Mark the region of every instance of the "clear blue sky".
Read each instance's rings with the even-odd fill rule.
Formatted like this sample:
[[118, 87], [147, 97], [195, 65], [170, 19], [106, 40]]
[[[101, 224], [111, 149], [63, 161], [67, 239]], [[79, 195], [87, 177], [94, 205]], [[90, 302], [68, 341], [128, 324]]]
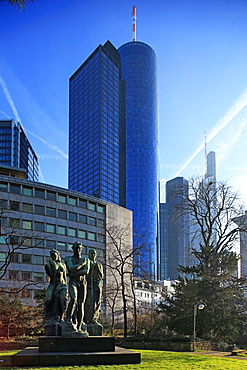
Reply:
[[[68, 119], [68, 79], [99, 44], [105, 43], [108, 39], [117, 47], [131, 40], [131, 5], [137, 5], [137, 40], [146, 42], [156, 51], [159, 63], [159, 109], [160, 179], [170, 179], [178, 175], [188, 177], [203, 174], [205, 164], [203, 143], [205, 131], [208, 138], [207, 150], [216, 151], [218, 179], [227, 181], [238, 188], [243, 197], [247, 200], [247, 64], [247, 0], [136, 0], [135, 2], [127, 0], [33, 0], [22, 13], [6, 3], [0, 3], [0, 118], [19, 118], [38, 156], [42, 174], [39, 180], [58, 186], [67, 187]], [[84, 150], [82, 145], [78, 150]]]

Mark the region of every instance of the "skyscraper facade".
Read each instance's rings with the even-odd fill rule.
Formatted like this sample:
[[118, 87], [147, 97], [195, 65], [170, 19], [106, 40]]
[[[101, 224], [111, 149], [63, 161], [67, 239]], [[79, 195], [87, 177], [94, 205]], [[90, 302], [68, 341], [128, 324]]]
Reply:
[[190, 265], [190, 256], [189, 233], [189, 215], [185, 213], [181, 215], [179, 211], [180, 206], [183, 202], [184, 197], [188, 198], [188, 181], [182, 177], [177, 177], [166, 182], [166, 199], [167, 221], [167, 270], [164, 277], [173, 280], [177, 279], [179, 274], [177, 270], [179, 265], [186, 266]]
[[118, 49], [120, 54], [122, 65], [122, 77], [125, 81], [126, 85], [126, 208], [133, 210], [134, 245], [138, 243], [141, 238], [147, 244], [148, 250], [143, 260], [155, 263], [156, 257], [157, 222], [158, 204], [158, 120], [157, 97], [157, 59], [154, 50], [147, 44], [135, 41], [124, 44]]
[[9, 166], [21, 169], [25, 169], [28, 180], [34, 181], [38, 181], [39, 172], [39, 168], [38, 159], [20, 123], [17, 123], [12, 120], [0, 120], [0, 166]]
[[78, 191], [101, 198], [116, 204], [124, 205], [120, 192], [120, 184], [124, 174], [120, 172], [120, 162], [123, 155], [123, 149], [120, 142], [120, 135], [122, 127], [120, 113], [121, 100], [122, 98], [120, 60], [119, 54], [112, 44], [108, 41], [104, 46], [100, 45], [71, 77], [70, 82], [69, 131], [69, 189]]
[[98, 47], [70, 78], [69, 148], [69, 189], [79, 191], [121, 205], [133, 211], [134, 245], [137, 245], [137, 240], [144, 239], [149, 249], [140, 261], [149, 262], [150, 271], [154, 272], [155, 254], [156, 248], [158, 197], [157, 187], [158, 173], [158, 143], [157, 86], [157, 62], [155, 53], [151, 47], [141, 42], [133, 42], [122, 45], [118, 50], [109, 41]]

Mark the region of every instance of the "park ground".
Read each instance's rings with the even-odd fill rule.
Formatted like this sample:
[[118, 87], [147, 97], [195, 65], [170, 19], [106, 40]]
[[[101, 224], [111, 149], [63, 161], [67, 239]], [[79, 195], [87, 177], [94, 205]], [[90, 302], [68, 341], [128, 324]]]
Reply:
[[[227, 352], [202, 352], [192, 353], [172, 352], [164, 351], [142, 350], [138, 350], [142, 355], [142, 363], [134, 365], [110, 365], [88, 366], [73, 366], [61, 367], [61, 370], [73, 370], [71, 369], [80, 370], [128, 370], [154, 370], [158, 369], [171, 370], [211, 370], [215, 369], [220, 370], [240, 370], [247, 369], [247, 355], [231, 356], [231, 353]], [[13, 369], [10, 365], [10, 356], [19, 351], [15, 350], [0, 351], [0, 367], [10, 370]], [[22, 368], [22, 370], [28, 369], [31, 370], [37, 369], [38, 370], [53, 370], [59, 367], [49, 367], [43, 368]]]

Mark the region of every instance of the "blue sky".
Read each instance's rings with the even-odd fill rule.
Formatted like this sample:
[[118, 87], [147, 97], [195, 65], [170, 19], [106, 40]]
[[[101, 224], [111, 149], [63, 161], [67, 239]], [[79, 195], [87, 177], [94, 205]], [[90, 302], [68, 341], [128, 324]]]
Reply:
[[207, 137], [207, 150], [217, 151], [217, 179], [226, 180], [238, 190], [247, 202], [247, 165], [246, 161], [247, 129], [247, 0], [241, 0], [168, 0], [138, 0], [134, 1], [93, 0], [33, 0], [22, 13], [6, 3], [0, 4], [0, 118], [19, 118], [38, 156], [41, 169], [40, 181], [67, 188], [68, 118], [68, 79], [99, 44], [105, 43], [108, 39], [117, 47], [131, 40], [131, 6], [137, 5], [137, 40], [146, 42], [156, 51], [159, 63], [159, 130], [160, 152], [160, 179], [167, 180], [179, 175], [187, 178], [203, 174], [205, 169], [204, 140], [204, 131]]

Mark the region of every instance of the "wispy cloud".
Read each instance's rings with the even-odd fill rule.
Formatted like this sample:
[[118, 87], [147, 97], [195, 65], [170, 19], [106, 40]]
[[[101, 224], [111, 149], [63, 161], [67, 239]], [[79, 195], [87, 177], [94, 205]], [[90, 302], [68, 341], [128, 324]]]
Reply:
[[1, 75], [0, 76], [0, 83], [2, 87], [5, 94], [7, 100], [12, 109], [15, 119], [17, 122], [21, 122], [19, 115], [13, 100], [10, 94], [6, 84]]
[[53, 145], [49, 143], [45, 140], [32, 132], [26, 129], [26, 133], [27, 132], [38, 139], [39, 140], [52, 149], [60, 154], [63, 158], [68, 159], [68, 155], [65, 153], [59, 148], [55, 145]]
[[[243, 108], [247, 106], [247, 88], [244, 92], [228, 111], [217, 123], [212, 129], [210, 133], [209, 133], [207, 137], [207, 141], [208, 143], [232, 121], [243, 109]], [[198, 154], [204, 147], [204, 143], [203, 141], [190, 157], [183, 165], [175, 175], [175, 177], [179, 176], [183, 170], [185, 170], [191, 162]], [[242, 121], [243, 123], [241, 127], [241, 131], [246, 126], [247, 122], [247, 116], [245, 116], [245, 120]], [[237, 133], [234, 138], [231, 139], [233, 143], [237, 140], [237, 136], [238, 136], [242, 135]], [[227, 150], [226, 152], [225, 150], [225, 156], [226, 154]], [[228, 150], [230, 147], [229, 145]]]
[[[21, 120], [18, 112], [14, 102], [12, 98], [6, 83], [5, 82], [2, 76], [0, 74], [0, 84], [2, 87], [6, 98], [13, 112], [14, 117], [17, 122], [21, 122]], [[47, 146], [56, 152], [60, 154], [63, 158], [68, 159], [68, 155], [57, 146], [58, 145], [50, 144], [48, 141], [28, 130], [23, 126], [28, 133], [35, 137]], [[39, 112], [38, 106], [37, 108], [34, 102], [33, 104], [29, 104], [29, 108], [31, 105], [35, 106], [34, 110], [36, 114]], [[29, 95], [25, 90], [24, 94], [26, 98], [28, 98], [29, 103], [31, 103], [31, 99]], [[44, 118], [45, 117], [42, 117], [41, 122], [43, 122]], [[46, 121], [49, 122], [49, 121], [46, 116]], [[23, 86], [22, 89], [24, 90]]]

